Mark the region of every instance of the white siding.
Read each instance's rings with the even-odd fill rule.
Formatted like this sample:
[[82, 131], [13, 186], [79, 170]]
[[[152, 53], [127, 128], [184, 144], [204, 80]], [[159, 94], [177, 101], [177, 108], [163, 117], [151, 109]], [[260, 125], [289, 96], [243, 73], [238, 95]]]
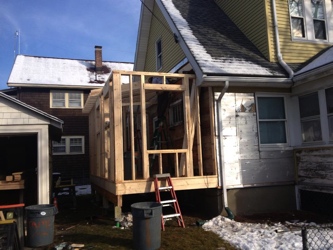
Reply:
[[[267, 185], [272, 185], [294, 181], [294, 167], [292, 150], [278, 150], [260, 151], [258, 140], [258, 136], [255, 99], [253, 93], [227, 93], [223, 96], [222, 103], [223, 149], [223, 165], [225, 168], [225, 176], [227, 188], [248, 186]], [[216, 97], [220, 94], [217, 92]]]

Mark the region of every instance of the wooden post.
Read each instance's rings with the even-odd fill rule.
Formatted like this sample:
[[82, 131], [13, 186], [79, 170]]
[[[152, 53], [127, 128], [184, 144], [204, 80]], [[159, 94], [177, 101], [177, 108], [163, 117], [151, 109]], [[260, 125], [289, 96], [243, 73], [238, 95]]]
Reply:
[[108, 97], [109, 101], [109, 111], [110, 126], [109, 130], [110, 136], [109, 140], [110, 154], [110, 174], [110, 178], [108, 178], [112, 181], [116, 181], [116, 169], [115, 148], [115, 137], [116, 139], [115, 130], [115, 122], [114, 124], [115, 118], [115, 109], [114, 104], [115, 102], [113, 93], [114, 91], [114, 86], [113, 82], [109, 82], [109, 85], [107, 89], [106, 96]]
[[115, 156], [115, 181], [116, 183], [121, 182], [124, 180], [124, 156], [123, 143], [123, 139], [121, 135], [123, 135], [122, 122], [122, 106], [121, 83], [121, 76], [119, 72], [114, 72], [113, 75], [113, 96], [114, 104], [113, 102], [114, 114], [114, 126], [115, 144], [114, 148]]
[[141, 124], [142, 152], [142, 158], [143, 178], [145, 179], [149, 178], [149, 162], [147, 150], [147, 133], [146, 114], [146, 107], [145, 88], [145, 75], [142, 74], [140, 80], [140, 94], [141, 114]]
[[131, 146], [131, 166], [132, 180], [135, 180], [136, 178], [135, 158], [135, 132], [134, 134], [135, 127], [134, 122], [133, 97], [133, 88], [132, 75], [130, 75], [129, 84], [130, 89], [129, 93], [130, 101], [130, 128]]
[[184, 111], [185, 111], [184, 118], [184, 125], [185, 123], [184, 130], [185, 130], [184, 133], [186, 141], [187, 146], [186, 147], [188, 150], [186, 156], [186, 176], [189, 177], [193, 176], [193, 166], [194, 165], [190, 164], [190, 158], [192, 155], [189, 149], [189, 145], [191, 144], [190, 133], [190, 124], [189, 124], [191, 120], [190, 115], [190, 110], [189, 83], [189, 79], [186, 75], [183, 80], [183, 84], [185, 85], [185, 90], [183, 95], [184, 97], [185, 108]]
[[212, 87], [209, 87], [208, 89], [209, 101], [210, 123], [211, 137], [212, 144], [211, 142], [211, 144], [212, 160], [214, 164], [214, 172], [215, 176], [217, 174], [216, 149], [216, 144], [215, 131], [214, 108], [214, 102], [215, 104]]

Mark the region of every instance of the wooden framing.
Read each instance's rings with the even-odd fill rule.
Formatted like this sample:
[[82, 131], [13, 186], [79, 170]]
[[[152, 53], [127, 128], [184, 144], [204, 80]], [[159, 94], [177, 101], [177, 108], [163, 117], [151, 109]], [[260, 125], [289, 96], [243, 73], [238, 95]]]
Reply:
[[[117, 206], [122, 206], [122, 195], [153, 192], [152, 174], [163, 173], [168, 170], [172, 171], [171, 175], [176, 189], [181, 190], [186, 190], [217, 187], [217, 175], [204, 176], [204, 170], [202, 154], [200, 118], [199, 90], [195, 84], [195, 75], [146, 72], [114, 71], [102, 90], [92, 91], [85, 105], [84, 112], [89, 114], [90, 129], [91, 177], [92, 187]], [[158, 95], [166, 91], [176, 98], [181, 98], [183, 105], [183, 123], [180, 129], [183, 133], [181, 146], [150, 148], [149, 140], [153, 137], [153, 116], [156, 114]], [[162, 121], [158, 116], [158, 124], [168, 123], [168, 118]], [[193, 165], [194, 153], [198, 161]], [[128, 83], [122, 85], [122, 80], [126, 78]], [[194, 165], [198, 167], [198, 171], [194, 172]], [[196, 142], [194, 150], [193, 143]]]

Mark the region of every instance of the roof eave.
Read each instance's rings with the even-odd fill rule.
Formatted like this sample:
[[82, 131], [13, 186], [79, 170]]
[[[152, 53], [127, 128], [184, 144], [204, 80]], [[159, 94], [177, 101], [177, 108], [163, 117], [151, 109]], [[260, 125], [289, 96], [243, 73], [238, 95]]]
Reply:
[[214, 87], [221, 86], [221, 82], [229, 81], [230, 86], [237, 87], [255, 87], [276, 88], [291, 88], [293, 83], [289, 78], [283, 77], [266, 77], [268, 76], [262, 77], [256, 76], [252, 77], [244, 76], [210, 76], [204, 75], [201, 82], [198, 81], [198, 86], [205, 87]]
[[58, 128], [62, 130], [64, 122], [64, 121], [56, 117], [38, 109], [23, 102], [15, 98], [0, 92], [0, 96], [5, 99], [20, 106], [32, 111], [39, 115], [40, 115], [48, 119], [51, 125]]
[[53, 88], [72, 89], [94, 89], [101, 88], [103, 87], [105, 83], [96, 84], [76, 85], [70, 85], [52, 84], [48, 84], [30, 83], [8, 83], [7, 85], [10, 87], [24, 87], [43, 88]]
[[296, 73], [293, 78], [294, 83], [295, 82], [294, 86], [297, 86], [305, 83], [318, 78], [318, 77], [322, 77], [326, 76], [331, 75], [333, 74], [333, 62], [328, 64], [327, 64], [307, 71], [303, 73], [298, 74]]

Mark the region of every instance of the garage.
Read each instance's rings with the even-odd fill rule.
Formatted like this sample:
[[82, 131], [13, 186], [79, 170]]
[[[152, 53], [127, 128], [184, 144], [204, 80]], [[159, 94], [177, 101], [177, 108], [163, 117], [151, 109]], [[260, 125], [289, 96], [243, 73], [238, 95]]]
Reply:
[[[51, 149], [52, 141], [59, 141], [61, 137], [63, 125], [63, 121], [56, 117], [37, 109], [18, 100], [4, 93], [0, 92], [0, 200], [2, 204], [7, 204], [21, 202], [27, 205], [34, 204], [46, 204], [50, 203], [52, 192], [52, 158]], [[6, 181], [6, 177], [14, 173], [19, 173], [23, 176], [18, 182], [10, 181]]]

